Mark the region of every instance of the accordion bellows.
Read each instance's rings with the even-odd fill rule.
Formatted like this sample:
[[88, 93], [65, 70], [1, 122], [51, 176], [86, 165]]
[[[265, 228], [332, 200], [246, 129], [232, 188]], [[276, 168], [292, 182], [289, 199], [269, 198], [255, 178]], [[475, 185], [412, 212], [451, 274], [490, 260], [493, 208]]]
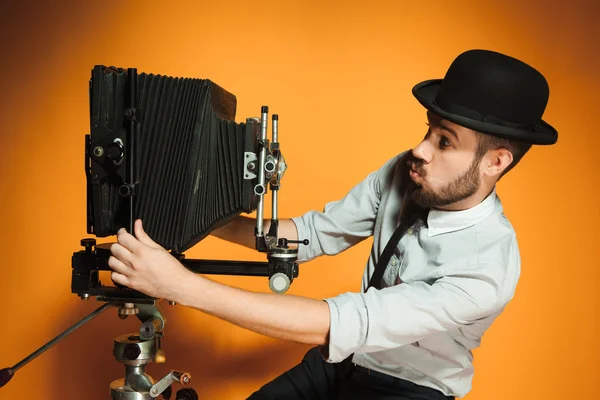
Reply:
[[[235, 123], [236, 97], [209, 80], [172, 77], [141, 73], [137, 77], [137, 108], [141, 110], [134, 156], [137, 185], [134, 219], [142, 218], [146, 232], [158, 243], [167, 249], [181, 253], [192, 246], [235, 215], [255, 210], [257, 200], [253, 192], [253, 181], [244, 178], [244, 152], [256, 152], [256, 135], [260, 128], [260, 122], [250, 119], [243, 123]], [[87, 143], [86, 169], [88, 177], [88, 232], [100, 237], [114, 235], [121, 227], [126, 226], [129, 216], [126, 199], [118, 192], [126, 177], [127, 156], [115, 161], [114, 150], [121, 143], [125, 146], [129, 121], [123, 116], [128, 104], [127, 71], [113, 67], [95, 66], [90, 83], [90, 103], [91, 133]], [[107, 155], [112, 151], [113, 157]]]

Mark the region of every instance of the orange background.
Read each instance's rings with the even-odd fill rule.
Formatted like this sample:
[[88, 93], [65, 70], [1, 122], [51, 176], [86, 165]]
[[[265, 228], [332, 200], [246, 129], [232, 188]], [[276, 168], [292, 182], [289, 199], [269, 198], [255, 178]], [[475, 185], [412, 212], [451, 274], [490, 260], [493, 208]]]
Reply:
[[[138, 71], [211, 79], [238, 96], [238, 121], [258, 115], [264, 103], [280, 115], [280, 140], [290, 167], [282, 185], [280, 208], [282, 217], [293, 217], [344, 195], [354, 184], [395, 154], [417, 144], [425, 131], [425, 113], [409, 90], [424, 79], [442, 77], [454, 56], [469, 48], [485, 48], [508, 53], [537, 67], [548, 79], [552, 92], [545, 117], [560, 133], [558, 145], [533, 148], [518, 167], [499, 183], [498, 191], [519, 238], [523, 262], [522, 276], [515, 298], [488, 333], [475, 354], [476, 374], [469, 400], [598, 398], [598, 323], [600, 266], [597, 261], [598, 193], [598, 64], [598, 6], [585, 1], [305, 1], [141, 2], [111, 1], [2, 2], [0, 13], [0, 230], [2, 327], [0, 331], [0, 368], [11, 366], [101, 304], [94, 301], [84, 302], [70, 292], [70, 258], [85, 233], [84, 135], [89, 132], [88, 80], [94, 64], [136, 67]], [[308, 346], [282, 342], [259, 336], [190, 309], [163, 306], [167, 321], [165, 341], [167, 364], [150, 366], [147, 371], [157, 379], [172, 369], [189, 371], [202, 399], [240, 399], [297, 362]], [[120, 320], [112, 310], [92, 321], [23, 369], [0, 392], [0, 399], [109, 399], [109, 382], [123, 376], [123, 367], [112, 358], [112, 337], [138, 330], [136, 319]], [[358, 289], [370, 241], [339, 255], [304, 264], [290, 292], [319, 299]], [[209, 237], [187, 253], [187, 257], [262, 260], [262, 255]], [[220, 281], [253, 290], [268, 291], [266, 278], [216, 277]]]

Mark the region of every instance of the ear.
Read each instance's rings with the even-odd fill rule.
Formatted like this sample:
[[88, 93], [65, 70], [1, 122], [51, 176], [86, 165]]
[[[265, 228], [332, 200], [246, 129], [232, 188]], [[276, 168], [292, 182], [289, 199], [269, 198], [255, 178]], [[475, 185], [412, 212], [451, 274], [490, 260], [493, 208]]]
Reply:
[[513, 156], [511, 152], [505, 148], [498, 148], [488, 152], [487, 162], [484, 169], [484, 174], [490, 176], [500, 176], [505, 169], [513, 162]]

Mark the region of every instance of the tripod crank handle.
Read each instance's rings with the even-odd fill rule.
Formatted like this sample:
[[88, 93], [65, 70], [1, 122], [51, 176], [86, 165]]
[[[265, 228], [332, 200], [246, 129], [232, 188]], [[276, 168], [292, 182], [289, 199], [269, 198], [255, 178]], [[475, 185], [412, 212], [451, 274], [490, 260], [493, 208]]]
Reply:
[[300, 240], [294, 240], [283, 238], [279, 238], [278, 242], [278, 246], [282, 248], [287, 248], [287, 245], [291, 243], [298, 244], [308, 245], [309, 244], [309, 240], [308, 239]]
[[294, 243], [306, 245], [310, 244], [308, 239], [303, 239], [305, 240], [288, 240], [288, 243]]
[[191, 375], [186, 372], [173, 370], [159, 381], [152, 386], [149, 392], [152, 398], [156, 398], [163, 393], [168, 395], [165, 397], [170, 397], [170, 388], [172, 383], [177, 382], [184, 386], [188, 384], [191, 380]]

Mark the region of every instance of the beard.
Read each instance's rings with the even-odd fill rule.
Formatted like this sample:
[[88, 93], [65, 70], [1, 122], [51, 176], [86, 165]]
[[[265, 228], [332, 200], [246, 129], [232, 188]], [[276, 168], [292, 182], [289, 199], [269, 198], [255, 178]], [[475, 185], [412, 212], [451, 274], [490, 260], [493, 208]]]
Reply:
[[[478, 170], [482, 157], [475, 156], [468, 170], [456, 179], [448, 183], [440, 189], [436, 191], [424, 187], [411, 180], [411, 184], [409, 190], [409, 198], [417, 205], [424, 208], [434, 208], [446, 206], [466, 199], [476, 193], [480, 186], [481, 182]], [[422, 167], [420, 160], [414, 159], [413, 164], [415, 171], [425, 179], [426, 174]]]

